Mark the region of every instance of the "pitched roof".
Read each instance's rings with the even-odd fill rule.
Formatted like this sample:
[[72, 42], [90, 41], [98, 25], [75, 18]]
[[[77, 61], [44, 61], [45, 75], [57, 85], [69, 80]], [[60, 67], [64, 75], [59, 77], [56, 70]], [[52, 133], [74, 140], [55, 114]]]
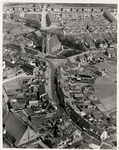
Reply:
[[55, 22], [55, 20], [56, 22], [55, 17], [51, 11], [48, 11], [47, 14], [50, 20], [50, 22]]
[[98, 132], [98, 135], [101, 135], [102, 134], [104, 130], [102, 128], [98, 128], [98, 127], [94, 125], [90, 125], [90, 129], [91, 128], [95, 131], [93, 132]]
[[76, 122], [77, 122], [78, 125], [83, 128], [84, 127], [85, 128], [89, 128], [90, 126], [90, 124], [84, 119], [75, 112], [71, 106], [67, 103], [67, 104], [66, 108], [68, 112], [69, 112], [72, 119]]
[[94, 57], [97, 58], [107, 59], [107, 56], [106, 55], [102, 53], [99, 53]]
[[8, 49], [17, 50], [19, 52], [21, 52], [21, 47], [17, 45], [13, 44], [5, 44], [2, 46]]
[[109, 17], [112, 22], [117, 22], [117, 21], [113, 15], [106, 10], [105, 9], [104, 14], [105, 14]]
[[65, 65], [66, 65], [72, 68], [74, 67], [73, 63], [69, 60], [71, 59], [67, 59], [65, 63]]
[[6, 66], [12, 68], [18, 67], [17, 66], [17, 65], [12, 63], [8, 61], [5, 61]]
[[9, 113], [8, 117], [4, 123], [6, 126], [7, 127], [5, 127], [7, 132], [11, 134], [9, 135], [12, 135], [16, 140], [16, 144], [19, 142], [25, 132], [27, 128], [27, 126], [13, 114], [11, 113]]
[[54, 36], [52, 36], [49, 40], [50, 50], [59, 44], [60, 44], [60, 42], [55, 34]]
[[29, 13], [25, 14], [25, 17], [23, 18], [27, 19], [39, 21], [41, 19], [42, 15], [40, 14]]
[[112, 42], [112, 39], [109, 34], [105, 32], [106, 33], [101, 33], [101, 37], [105, 40], [107, 40], [111, 42]]
[[111, 48], [107, 50], [108, 54], [115, 55], [113, 54], [117, 54], [117, 53], [116, 49], [112, 48]]
[[46, 93], [45, 89], [45, 85], [44, 84], [40, 84], [39, 87], [39, 95], [45, 94]]
[[41, 32], [38, 30], [35, 32], [38, 37], [42, 36], [41, 35]]

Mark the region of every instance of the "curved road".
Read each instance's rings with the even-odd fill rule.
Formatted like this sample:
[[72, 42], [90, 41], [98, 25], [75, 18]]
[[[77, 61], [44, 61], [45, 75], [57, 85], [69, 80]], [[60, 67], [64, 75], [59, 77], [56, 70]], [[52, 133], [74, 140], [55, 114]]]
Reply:
[[54, 83], [55, 70], [55, 66], [54, 65], [49, 59], [45, 58], [43, 58], [37, 55], [39, 59], [46, 61], [48, 63], [51, 70], [50, 73], [51, 71], [50, 78], [51, 80], [50, 81], [51, 89], [52, 99], [55, 104], [59, 104], [59, 100], [57, 96], [57, 94], [55, 94], [56, 86]]

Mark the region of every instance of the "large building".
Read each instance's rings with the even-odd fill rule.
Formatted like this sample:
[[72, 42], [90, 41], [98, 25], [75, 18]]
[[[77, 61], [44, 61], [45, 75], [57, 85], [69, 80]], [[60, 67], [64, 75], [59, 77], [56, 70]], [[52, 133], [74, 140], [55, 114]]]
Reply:
[[47, 44], [47, 49], [48, 53], [52, 53], [58, 51], [60, 48], [61, 50], [61, 44], [56, 35], [55, 35], [51, 37], [50, 37], [47, 42], [48, 46]]
[[117, 23], [117, 22], [116, 18], [112, 15], [111, 16], [111, 12], [110, 14], [107, 10], [105, 11], [104, 12], [104, 17], [112, 23]]
[[7, 118], [3, 121], [4, 127], [4, 132], [3, 137], [6, 142], [11, 146], [19, 147], [24, 144], [30, 141], [31, 141], [35, 140], [38, 136], [38, 130], [34, 128], [33, 130], [32, 128], [28, 126], [19, 119], [13, 114], [12, 113], [8, 113], [8, 114]]
[[47, 22], [48, 26], [55, 27], [57, 27], [58, 23], [59, 24], [57, 20], [55, 18], [54, 14], [50, 11], [48, 11], [46, 17]]

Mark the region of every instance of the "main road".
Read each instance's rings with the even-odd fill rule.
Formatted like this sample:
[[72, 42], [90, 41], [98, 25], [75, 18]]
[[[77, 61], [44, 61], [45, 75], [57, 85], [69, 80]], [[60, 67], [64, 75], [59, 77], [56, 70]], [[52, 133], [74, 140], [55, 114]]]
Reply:
[[[51, 60], [46, 58], [42, 58], [41, 59], [40, 54], [38, 58], [43, 60], [47, 62], [49, 65], [50, 71], [51, 69], [50, 74], [50, 81], [51, 91], [52, 99], [55, 104], [59, 104], [59, 100], [57, 96], [57, 94], [55, 94], [56, 86], [54, 82], [55, 72], [55, 68], [54, 64], [50, 61]], [[38, 56], [38, 55], [37, 54], [37, 56]]]

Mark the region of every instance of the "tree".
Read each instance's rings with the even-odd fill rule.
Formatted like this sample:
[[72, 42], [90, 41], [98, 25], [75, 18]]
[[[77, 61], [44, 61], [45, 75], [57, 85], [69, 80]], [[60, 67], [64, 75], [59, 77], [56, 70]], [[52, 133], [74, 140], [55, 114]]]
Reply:
[[76, 60], [77, 61], [81, 62], [80, 59], [79, 55], [78, 57], [77, 55]]

